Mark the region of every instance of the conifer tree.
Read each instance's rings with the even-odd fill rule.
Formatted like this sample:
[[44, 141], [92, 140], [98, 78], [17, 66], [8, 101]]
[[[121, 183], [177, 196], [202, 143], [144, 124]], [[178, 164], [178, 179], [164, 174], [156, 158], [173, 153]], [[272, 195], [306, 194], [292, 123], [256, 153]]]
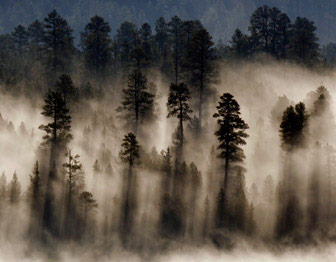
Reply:
[[9, 189], [8, 191], [10, 204], [13, 205], [17, 204], [19, 201], [21, 194], [21, 185], [19, 181], [17, 176], [16, 171], [15, 171], [13, 175], [12, 179], [9, 184]]
[[136, 137], [133, 133], [129, 133], [124, 137], [122, 145], [123, 149], [123, 150], [120, 151], [120, 157], [123, 162], [125, 162], [129, 163], [130, 168], [132, 168], [137, 158], [138, 159], [140, 157], [139, 152], [140, 147], [137, 140], [136, 141]]
[[71, 117], [69, 114], [69, 110], [66, 105], [63, 95], [59, 92], [55, 91], [50, 91], [50, 89], [45, 99], [45, 105], [43, 106], [43, 110], [42, 115], [52, 120], [51, 122], [45, 125], [40, 125], [39, 129], [40, 129], [46, 132], [45, 136], [43, 137], [46, 144], [50, 144], [53, 146], [57, 146], [62, 144], [66, 144], [68, 142], [72, 139], [72, 134], [70, 133], [71, 129]]
[[190, 46], [189, 46], [186, 65], [187, 73], [189, 73], [191, 82], [196, 88], [197, 92], [199, 96], [198, 109], [199, 128], [202, 128], [202, 121], [203, 105], [209, 91], [209, 85], [215, 81], [217, 76], [214, 63], [214, 51], [213, 46], [214, 44], [210, 35], [204, 28], [200, 30], [195, 32], [190, 42]]
[[188, 87], [183, 83], [178, 84], [178, 85], [172, 83], [171, 82], [169, 95], [167, 105], [168, 110], [168, 114], [167, 116], [168, 118], [172, 116], [178, 118], [179, 122], [179, 129], [178, 127], [180, 143], [181, 148], [182, 148], [184, 139], [184, 135], [183, 122], [191, 119], [189, 115], [192, 111], [189, 105], [189, 104], [191, 97]]
[[148, 87], [146, 78], [141, 72], [137, 70], [133, 70], [129, 76], [128, 83], [128, 87], [125, 89], [123, 89], [123, 98], [122, 105], [116, 111], [125, 111], [125, 118], [132, 124], [136, 133], [138, 129], [139, 123], [153, 119], [154, 115], [154, 94], [147, 91]]
[[124, 194], [125, 196], [123, 210], [122, 215], [121, 236], [124, 243], [127, 239], [129, 234], [132, 230], [133, 223], [136, 204], [135, 179], [133, 169], [136, 160], [140, 157], [139, 153], [140, 147], [137, 140], [135, 135], [133, 133], [129, 133], [124, 137], [122, 145], [122, 149], [119, 154], [121, 160], [129, 165], [129, 170], [127, 178], [125, 181], [125, 190]]
[[244, 59], [248, 57], [250, 52], [250, 46], [249, 39], [247, 35], [242, 33], [243, 32], [239, 29], [236, 29], [234, 33], [230, 42], [230, 51], [234, 59]]
[[42, 195], [42, 184], [41, 177], [39, 169], [38, 161], [36, 161], [34, 166], [32, 174], [30, 176], [30, 184], [28, 190], [29, 194], [29, 198], [31, 202], [31, 206], [33, 211], [35, 212], [38, 211]]
[[52, 75], [51, 75], [54, 80], [56, 77], [57, 73], [64, 73], [69, 72], [72, 64], [72, 59], [74, 51], [73, 41], [72, 30], [68, 24], [68, 22], [59, 15], [55, 9], [44, 19], [45, 25], [45, 35], [44, 39], [47, 56], [47, 66]]
[[314, 65], [318, 61], [319, 53], [319, 48], [318, 39], [315, 32], [316, 28], [314, 22], [310, 21], [306, 18], [297, 17], [294, 23], [291, 34], [292, 36], [290, 40], [289, 54], [292, 59], [297, 62], [305, 65], [310, 66]]
[[101, 168], [98, 160], [96, 158], [96, 162], [95, 160], [93, 167], [93, 171], [95, 175], [99, 174], [101, 172]]
[[173, 68], [174, 74], [174, 81], [175, 85], [178, 85], [178, 81], [180, 80], [181, 76], [181, 71], [183, 63], [183, 57], [185, 50], [183, 42], [184, 36], [183, 23], [181, 19], [177, 16], [174, 16], [168, 24], [168, 32], [171, 45], [172, 53]]
[[5, 205], [7, 198], [7, 181], [6, 177], [5, 172], [3, 172], [0, 179], [0, 217], [4, 211]]
[[84, 54], [84, 61], [87, 71], [90, 76], [98, 76], [105, 77], [112, 58], [111, 49], [111, 44], [112, 42], [109, 36], [111, 30], [109, 25], [103, 18], [98, 16], [94, 16], [86, 26], [84, 32], [82, 32], [82, 43]]
[[44, 27], [43, 23], [38, 20], [36, 20], [31, 24], [30, 24], [27, 30], [28, 36], [29, 41], [32, 49], [36, 49], [36, 51], [40, 50], [43, 46], [45, 35]]
[[242, 148], [239, 146], [247, 144], [244, 139], [248, 137], [248, 134], [244, 132], [249, 127], [240, 116], [240, 107], [236, 100], [234, 99], [232, 95], [228, 93], [224, 93], [220, 98], [219, 105], [216, 107], [219, 112], [214, 114], [214, 117], [217, 118], [218, 128], [215, 134], [217, 136], [220, 143], [218, 147], [220, 151], [219, 157], [225, 160], [224, 192], [225, 193], [227, 192], [227, 188], [229, 173], [229, 167], [231, 163], [242, 162], [245, 157]]
[[61, 74], [63, 75], [60, 75], [59, 79], [56, 83], [55, 88], [56, 86], [56, 91], [60, 92], [62, 94], [64, 102], [66, 107], [69, 107], [70, 102], [72, 102], [77, 94], [77, 90], [73, 83], [72, 79], [71, 79], [70, 75], [66, 74]]
[[169, 66], [169, 51], [170, 53], [169, 46], [169, 45], [168, 25], [163, 17], [161, 17], [156, 21], [155, 26], [155, 39], [159, 54], [160, 54], [160, 58], [161, 60], [160, 67], [163, 73], [167, 74], [167, 73]]
[[19, 55], [23, 55], [21, 54], [25, 51], [27, 51], [28, 45], [28, 35], [27, 31], [25, 27], [21, 25], [20, 25], [15, 28], [13, 33], [12, 34], [16, 47], [17, 50]]
[[134, 49], [135, 48], [138, 35], [137, 29], [135, 24], [126, 21], [121, 24], [119, 29], [117, 29], [116, 41], [118, 53], [119, 54], [122, 65], [126, 65], [131, 62], [131, 53]]
[[305, 109], [305, 104], [301, 102], [294, 106], [296, 107], [291, 106], [287, 107], [287, 108], [284, 112], [282, 117], [282, 121], [280, 127], [280, 134], [282, 142], [282, 147], [286, 150], [290, 151], [298, 147], [303, 146], [306, 138], [306, 130], [308, 122], [308, 117], [307, 113]]

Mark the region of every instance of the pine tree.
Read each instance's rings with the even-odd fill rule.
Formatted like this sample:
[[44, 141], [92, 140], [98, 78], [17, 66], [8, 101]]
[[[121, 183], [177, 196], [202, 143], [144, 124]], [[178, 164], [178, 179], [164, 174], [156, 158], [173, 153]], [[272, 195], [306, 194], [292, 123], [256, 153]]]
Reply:
[[287, 150], [290, 151], [297, 147], [303, 146], [306, 138], [306, 134], [305, 134], [307, 127], [308, 121], [308, 117], [307, 113], [305, 109], [305, 104], [301, 102], [294, 106], [296, 107], [291, 106], [287, 107], [287, 108], [284, 112], [282, 117], [282, 121], [280, 127], [280, 134], [282, 142], [282, 147]]
[[122, 215], [121, 235], [123, 242], [127, 241], [129, 234], [132, 230], [136, 204], [136, 191], [135, 178], [133, 170], [134, 165], [136, 160], [140, 157], [139, 153], [140, 147], [137, 140], [135, 135], [133, 133], [129, 133], [124, 137], [122, 145], [123, 150], [120, 151], [119, 155], [121, 160], [125, 163], [129, 163], [129, 170], [128, 175], [126, 180], [125, 178], [125, 188], [124, 197], [125, 195], [123, 210]]
[[154, 95], [148, 91], [147, 80], [145, 76], [139, 71], [134, 70], [129, 74], [128, 87], [129, 88], [123, 89], [123, 97], [122, 106], [117, 109], [119, 111], [126, 111], [125, 117], [129, 122], [133, 123], [135, 132], [136, 133], [138, 129], [139, 124], [145, 121], [152, 120], [154, 116]]
[[11, 181], [10, 182], [8, 192], [9, 196], [9, 200], [11, 205], [15, 205], [19, 202], [21, 194], [21, 186], [19, 181], [18, 180], [16, 172], [16, 170], [13, 175], [13, 177]]
[[209, 91], [209, 84], [213, 83], [216, 80], [217, 72], [215, 69], [214, 60], [214, 51], [213, 46], [214, 44], [210, 35], [204, 28], [194, 33], [191, 39], [190, 44], [188, 51], [186, 66], [187, 71], [190, 75], [190, 79], [192, 84], [196, 86], [199, 97], [198, 107], [199, 115], [198, 114], [200, 129], [202, 128], [202, 117], [204, 100], [206, 99], [207, 91]]
[[66, 190], [66, 197], [67, 201], [66, 208], [66, 217], [65, 226], [67, 237], [71, 237], [74, 231], [75, 225], [75, 221], [76, 207], [75, 202], [81, 191], [83, 191], [85, 183], [84, 180], [84, 173], [82, 169], [82, 165], [79, 160], [80, 156], [78, 155], [72, 155], [71, 150], [67, 150], [66, 156], [68, 161], [64, 163], [63, 166], [65, 168], [66, 182], [67, 189]]
[[86, 26], [84, 32], [82, 32], [82, 45], [84, 53], [84, 63], [88, 74], [92, 77], [98, 76], [105, 77], [108, 71], [108, 68], [111, 62], [112, 57], [111, 50], [111, 44], [112, 42], [109, 36], [111, 29], [107, 22], [103, 18], [98, 16], [94, 16]]
[[83, 217], [83, 225], [82, 232], [86, 232], [87, 228], [87, 224], [89, 217], [98, 207], [98, 205], [96, 201], [93, 197], [93, 194], [89, 192], [85, 191], [79, 195], [79, 200], [81, 205]]
[[99, 174], [101, 172], [101, 168], [98, 160], [96, 158], [96, 162], [95, 160], [93, 167], [93, 171], [95, 175]]
[[144, 23], [141, 27], [139, 31], [140, 38], [141, 40], [141, 47], [143, 51], [144, 55], [145, 64], [148, 66], [153, 62], [154, 58], [154, 49], [153, 51], [154, 45], [153, 46], [154, 39], [152, 34], [152, 30], [150, 24], [146, 23]]
[[249, 56], [250, 50], [250, 46], [249, 39], [247, 35], [242, 33], [243, 32], [239, 29], [236, 29], [234, 33], [230, 42], [230, 51], [234, 59], [245, 59]]
[[282, 13], [281, 13], [279, 17], [279, 22], [278, 20], [279, 26], [278, 24], [279, 32], [279, 47], [280, 57], [284, 58], [282, 59], [287, 59], [288, 52], [290, 39], [291, 35], [291, 30], [292, 26], [290, 18], [286, 14]]
[[79, 160], [80, 156], [78, 154], [76, 155], [72, 155], [71, 150], [67, 150], [66, 156], [68, 161], [64, 163], [63, 166], [65, 169], [65, 173], [67, 177], [66, 180], [68, 188], [67, 196], [68, 200], [68, 212], [70, 211], [72, 203], [74, 197], [78, 195], [80, 191], [84, 188], [84, 178], [83, 174], [82, 165]]
[[123, 148], [124, 149], [120, 151], [120, 154], [119, 154], [122, 161], [125, 162], [129, 163], [129, 166], [132, 168], [137, 158], [138, 159], [140, 157], [139, 152], [140, 147], [137, 140], [136, 141], [136, 137], [133, 133], [129, 133], [124, 137], [122, 145]]
[[56, 91], [50, 91], [50, 89], [45, 100], [45, 105], [43, 106], [43, 110], [42, 114], [46, 117], [51, 119], [53, 121], [45, 125], [40, 125], [39, 129], [43, 130], [47, 133], [43, 138], [46, 144], [50, 144], [50, 143], [54, 146], [65, 144], [71, 140], [72, 136], [70, 132], [71, 130], [71, 117], [69, 114], [69, 110], [66, 106], [66, 104], [62, 94]]
[[30, 51], [34, 60], [41, 60], [43, 56], [43, 48], [45, 36], [44, 26], [43, 23], [38, 20], [35, 20], [28, 28], [27, 30], [30, 47]]
[[248, 28], [251, 34], [251, 38], [256, 40], [255, 46], [255, 50], [258, 51], [268, 52], [270, 48], [271, 36], [270, 32], [271, 10], [268, 6], [264, 5], [256, 9], [252, 15], [251, 15], [249, 28]]
[[73, 102], [74, 99], [77, 94], [77, 90], [73, 83], [72, 79], [71, 79], [70, 75], [66, 74], [62, 74], [59, 78], [55, 85], [57, 91], [62, 94], [64, 102], [67, 108], [70, 103], [68, 102]]
[[7, 198], [7, 181], [6, 177], [5, 172], [3, 172], [0, 179], [0, 217], [4, 211], [5, 205]]
[[135, 24], [129, 22], [125, 22], [121, 24], [119, 29], [117, 29], [116, 41], [118, 53], [119, 53], [121, 62], [122, 62], [122, 65], [126, 65], [131, 62], [131, 53], [134, 49], [136, 44], [138, 31]]
[[34, 166], [32, 174], [28, 177], [30, 177], [30, 184], [28, 190], [29, 194], [29, 198], [31, 202], [31, 204], [32, 210], [36, 212], [38, 210], [40, 202], [42, 195], [42, 183], [39, 168], [38, 161], [36, 161]]
[[69, 72], [72, 64], [72, 58], [74, 51], [73, 41], [72, 30], [69, 26], [66, 20], [59, 15], [55, 9], [45, 18], [45, 37], [44, 39], [47, 56], [47, 66], [51, 73], [52, 78], [54, 79], [58, 73], [64, 73]]
[[27, 51], [28, 45], [28, 35], [27, 31], [25, 27], [21, 25], [20, 25], [15, 28], [13, 33], [12, 34], [16, 47], [17, 50], [19, 55], [23, 55], [21, 54], [25, 51]]
[[181, 19], [177, 16], [174, 16], [168, 24], [168, 32], [171, 45], [173, 66], [174, 76], [175, 85], [177, 86], [179, 81], [181, 77], [181, 71], [183, 62], [183, 58], [185, 51], [183, 42], [184, 36], [183, 23]]
[[183, 83], [178, 84], [178, 85], [172, 83], [171, 82], [169, 95], [167, 105], [168, 110], [168, 114], [167, 116], [168, 118], [172, 116], [175, 117], [179, 118], [179, 127], [178, 132], [179, 130], [180, 145], [182, 149], [184, 138], [183, 122], [191, 119], [189, 115], [192, 111], [189, 105], [189, 104], [191, 97], [189, 90], [185, 84]]
[[160, 67], [163, 73], [167, 74], [169, 66], [168, 60], [169, 54], [169, 43], [168, 26], [164, 18], [162, 17], [161, 17], [156, 21], [155, 26], [155, 39], [159, 54], [160, 54], [161, 64], [160, 62]]
[[246, 144], [245, 140], [243, 140], [249, 136], [244, 132], [249, 127], [240, 116], [240, 107], [236, 100], [234, 99], [232, 95], [228, 93], [224, 93], [220, 98], [219, 105], [216, 107], [219, 112], [214, 114], [214, 117], [217, 118], [218, 128], [215, 134], [217, 136], [220, 143], [218, 147], [220, 151], [219, 157], [225, 160], [224, 194], [228, 193], [227, 192], [227, 188], [229, 175], [229, 169], [230, 163], [242, 162], [245, 157], [243, 151], [240, 146]]
[[292, 32], [292, 36], [290, 42], [289, 54], [292, 59], [297, 62], [305, 65], [310, 66], [314, 65], [318, 61], [319, 55], [319, 48], [318, 39], [315, 32], [316, 28], [314, 22], [310, 21], [306, 18], [297, 17], [293, 25]]

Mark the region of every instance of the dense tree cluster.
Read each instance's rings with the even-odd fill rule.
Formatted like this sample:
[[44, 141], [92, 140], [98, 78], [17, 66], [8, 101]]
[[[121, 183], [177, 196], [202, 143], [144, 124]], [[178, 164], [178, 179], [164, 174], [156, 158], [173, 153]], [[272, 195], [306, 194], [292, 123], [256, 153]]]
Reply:
[[[183, 20], [176, 16], [167, 21], [163, 18], [157, 19], [153, 33], [150, 24], [144, 23], [140, 28], [129, 22], [121, 23], [114, 38], [110, 36], [111, 28], [103, 17], [93, 16], [81, 34], [80, 48], [76, 48], [69, 23], [53, 10], [43, 22], [35, 21], [27, 29], [20, 24], [12, 34], [0, 36], [0, 79], [6, 92], [27, 92], [32, 96], [37, 92], [42, 93], [44, 101], [41, 112], [45, 120], [38, 128], [44, 134], [37, 150], [25, 195], [15, 171], [9, 184], [4, 173], [0, 179], [0, 216], [15, 216], [15, 208], [25, 207], [31, 214], [27, 233], [32, 242], [52, 244], [56, 240], [101, 244], [107, 249], [117, 242], [128, 248], [142, 249], [151, 244], [149, 238], [165, 242], [186, 240], [211, 242], [220, 247], [230, 247], [230, 237], [235, 234], [245, 237], [259, 234], [277, 239], [298, 241], [301, 237], [310, 236], [310, 230], [321, 233], [334, 223], [335, 209], [331, 202], [322, 200], [331, 198], [333, 187], [331, 177], [335, 170], [336, 151], [330, 144], [333, 140], [332, 132], [319, 133], [319, 125], [334, 127], [329, 90], [322, 86], [308, 94], [306, 100], [295, 105], [284, 95], [278, 99], [270, 113], [270, 126], [279, 132], [283, 174], [277, 182], [271, 175], [266, 176], [261, 192], [254, 182], [249, 189], [244, 175], [249, 173], [244, 166], [244, 147], [247, 143], [249, 126], [244, 120], [239, 103], [231, 93], [218, 94], [215, 87], [219, 78], [217, 62], [221, 59], [258, 59], [258, 54], [272, 55], [277, 59], [294, 61], [309, 67], [319, 62], [319, 53], [314, 24], [305, 18], [297, 18], [293, 25], [288, 16], [276, 8], [262, 6], [252, 14], [249, 28], [250, 36], [237, 29], [229, 47], [215, 47], [211, 36], [199, 21]], [[154, 138], [158, 115], [164, 115], [162, 122], [177, 126], [169, 141], [169, 147], [158, 153], [155, 147], [150, 151], [147, 147], [147, 141]], [[311, 158], [309, 173], [309, 189], [306, 204], [296, 191], [301, 186], [300, 159], [305, 157], [308, 151]], [[28, 140], [35, 137], [34, 133], [29, 134], [23, 122], [16, 131], [13, 123], [2, 118], [0, 113], [0, 131], [14, 137]], [[257, 231], [262, 215], [276, 214], [274, 226], [266, 222], [267, 235]], [[200, 159], [207, 150], [203, 140], [213, 144], [209, 157], [202, 163]], [[156, 104], [160, 98], [166, 106], [166, 112], [157, 115]], [[163, 86], [157, 94], [154, 77], [160, 77]], [[319, 172], [323, 169], [328, 179], [327, 185], [323, 185]], [[82, 159], [91, 161], [89, 170], [84, 168]], [[105, 102], [113, 99], [112, 107], [107, 110]], [[209, 102], [211, 98], [219, 102], [216, 107]], [[109, 88], [112, 82], [117, 82], [118, 88]], [[209, 112], [215, 112], [211, 118]]]

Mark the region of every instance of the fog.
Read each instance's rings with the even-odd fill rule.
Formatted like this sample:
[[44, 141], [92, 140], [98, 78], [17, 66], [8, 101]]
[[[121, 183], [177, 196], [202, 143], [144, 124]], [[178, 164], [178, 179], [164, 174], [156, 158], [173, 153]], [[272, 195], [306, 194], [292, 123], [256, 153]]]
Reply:
[[[293, 105], [304, 101], [307, 108], [311, 107], [308, 94], [323, 85], [331, 95], [330, 106], [333, 117], [336, 113], [334, 108], [336, 74], [328, 72], [315, 72], [292, 64], [269, 61], [264, 63], [220, 64], [220, 81], [215, 85], [216, 92], [207, 102], [205, 107], [203, 136], [197, 140], [193, 138], [192, 130], [186, 125], [186, 139], [183, 158], [188, 166], [194, 162], [200, 172], [199, 182], [194, 187], [192, 182], [177, 186], [177, 194], [186, 202], [184, 228], [183, 232], [175, 237], [162, 238], [159, 228], [161, 212], [162, 176], [163, 172], [155, 166], [155, 159], [160, 157], [160, 152], [172, 146], [172, 135], [178, 123], [177, 119], [167, 117], [167, 101], [170, 84], [157, 73], [152, 74], [148, 80], [155, 85], [156, 92], [155, 113], [157, 118], [138, 132], [138, 140], [142, 150], [146, 153], [145, 164], [133, 168], [133, 196], [126, 194], [128, 169], [119, 158], [123, 137], [130, 131], [116, 111], [121, 99], [120, 92], [110, 92], [99, 102], [86, 101], [71, 108], [73, 140], [66, 146], [75, 154], [79, 154], [85, 179], [85, 189], [93, 194], [98, 206], [85, 221], [85, 231], [72, 239], [52, 238], [48, 233], [45, 241], [37, 242], [27, 233], [35, 217], [31, 215], [30, 205], [26, 194], [35, 161], [39, 159], [42, 175], [49, 167], [49, 162], [44, 160], [39, 148], [43, 140], [44, 132], [38, 127], [48, 121], [42, 114], [43, 98], [30, 99], [22, 96], [0, 95], [0, 112], [5, 124], [0, 130], [0, 173], [4, 172], [9, 183], [15, 170], [21, 185], [20, 201], [14, 206], [8, 205], [1, 211], [0, 261], [44, 261], [48, 260], [71, 261], [184, 261], [283, 261], [334, 261], [336, 257], [334, 222], [325, 223], [327, 203], [333, 195], [331, 206], [328, 210], [328, 216], [335, 214], [336, 209], [335, 192], [326, 197], [328, 177], [323, 166], [325, 156], [321, 153], [314, 154], [314, 141], [336, 146], [335, 133], [324, 131], [321, 121], [333, 122], [324, 115], [319, 118], [309, 117], [309, 137], [306, 142], [306, 147], [296, 150], [292, 154], [290, 166], [285, 166], [286, 159], [279, 135], [280, 122], [274, 125], [271, 114], [279, 98], [285, 95]], [[254, 218], [257, 230], [253, 235], [247, 236], [239, 232], [216, 231], [211, 218], [208, 227], [205, 216], [215, 212], [212, 206], [208, 212], [203, 210], [206, 196], [213, 206], [225, 170], [219, 169], [211, 173], [210, 169], [221, 165], [220, 160], [211, 160], [211, 148], [219, 145], [214, 134], [217, 127], [216, 120], [212, 117], [215, 112], [219, 97], [224, 93], [231, 93], [240, 105], [242, 117], [249, 126], [246, 144], [243, 148], [246, 156], [244, 162], [247, 200], [254, 205]], [[302, 213], [293, 242], [285, 240], [279, 243], [273, 238], [282, 204], [275, 200], [270, 204], [263, 199], [263, 187], [265, 179], [270, 175], [274, 181], [274, 188], [282, 179], [287, 167], [292, 171], [295, 190]], [[306, 244], [304, 239], [311, 216], [304, 211], [311, 205], [310, 184], [315, 178], [316, 169], [319, 182], [319, 204], [316, 208], [319, 229], [312, 237], [312, 243]], [[119, 237], [127, 201], [135, 201], [134, 208], [129, 212], [131, 227], [126, 226], [128, 233], [127, 246]], [[66, 218], [65, 206], [58, 209], [57, 223], [62, 224]], [[95, 173], [92, 166], [98, 158], [101, 170]], [[104, 88], [120, 90], [119, 81]], [[331, 173], [332, 189], [335, 185], [334, 169]], [[57, 169], [60, 174], [66, 174], [59, 162]], [[258, 188], [258, 195], [251, 189], [253, 184]], [[57, 187], [56, 191], [62, 200], [61, 189]], [[23, 121], [26, 131], [19, 127]], [[62, 161], [66, 159], [62, 151]], [[218, 234], [225, 235], [223, 240]], [[91, 131], [85, 131], [89, 126]]]

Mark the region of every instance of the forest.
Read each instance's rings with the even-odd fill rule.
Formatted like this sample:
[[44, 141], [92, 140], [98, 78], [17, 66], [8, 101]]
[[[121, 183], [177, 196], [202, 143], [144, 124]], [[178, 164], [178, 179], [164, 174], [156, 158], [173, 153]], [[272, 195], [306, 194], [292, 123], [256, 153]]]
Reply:
[[0, 253], [9, 260], [15, 252], [19, 261], [55, 260], [66, 261], [64, 252], [87, 256], [83, 261], [101, 261], [103, 257], [116, 258], [115, 254], [137, 254], [146, 261], [184, 247], [208, 248], [229, 252], [246, 247], [267, 249], [276, 252], [293, 248], [306, 248], [333, 245], [336, 238], [336, 141], [333, 99], [335, 82], [335, 60], [330, 54], [336, 50], [336, 44], [320, 47], [314, 22], [299, 16], [293, 21], [278, 8], [264, 5], [252, 12], [248, 28], [236, 29], [229, 43], [215, 42], [200, 20], [183, 20], [175, 15], [170, 20], [159, 17], [153, 26], [146, 22], [139, 27], [128, 21], [122, 22], [114, 36], [109, 23], [101, 16], [92, 16], [80, 33], [80, 39], [75, 39], [74, 32], [67, 21], [55, 10], [50, 11], [43, 20], [35, 20], [27, 27], [20, 24], [10, 33], [0, 35], [0, 172]]

